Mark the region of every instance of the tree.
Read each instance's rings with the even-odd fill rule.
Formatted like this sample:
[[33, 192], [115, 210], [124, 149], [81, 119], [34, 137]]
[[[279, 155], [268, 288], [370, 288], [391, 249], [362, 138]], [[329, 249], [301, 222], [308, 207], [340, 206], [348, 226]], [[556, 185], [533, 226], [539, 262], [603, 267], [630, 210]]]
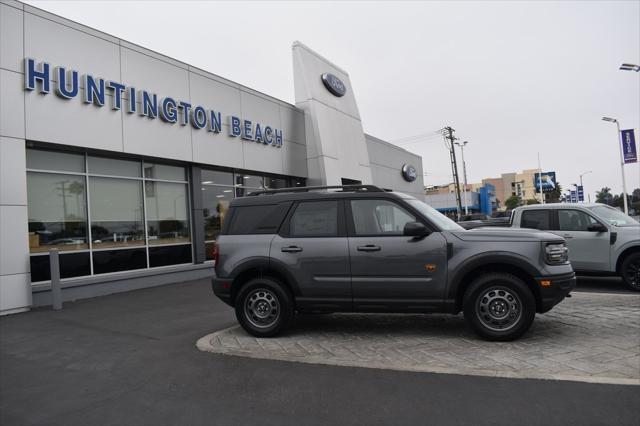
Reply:
[[512, 196], [508, 198], [505, 202], [505, 205], [508, 210], [512, 210], [522, 204], [522, 198], [516, 195], [512, 195]]
[[611, 188], [607, 187], [603, 187], [601, 190], [596, 192], [596, 202], [599, 203], [608, 204], [608, 205], [612, 203], [613, 197], [611, 193]]
[[545, 193], [545, 202], [548, 203], [559, 203], [562, 196], [562, 190], [561, 186], [559, 182], [557, 182], [554, 188], [550, 191]]
[[526, 205], [529, 205], [540, 204], [540, 201], [536, 199], [527, 199], [525, 202]]

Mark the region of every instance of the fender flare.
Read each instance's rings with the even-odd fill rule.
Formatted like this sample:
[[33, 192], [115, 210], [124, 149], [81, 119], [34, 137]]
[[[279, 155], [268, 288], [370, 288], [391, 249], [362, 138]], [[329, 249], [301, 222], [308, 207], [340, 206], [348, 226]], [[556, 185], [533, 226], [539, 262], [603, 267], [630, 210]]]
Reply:
[[280, 262], [268, 257], [254, 257], [243, 260], [240, 264], [236, 265], [228, 277], [233, 281], [243, 273], [252, 269], [272, 270], [283, 276], [286, 281], [285, 283], [290, 289], [294, 296], [298, 296], [300, 294], [298, 285], [293, 275], [288, 270], [286, 266]]
[[540, 271], [524, 256], [510, 252], [493, 251], [478, 254], [471, 257], [466, 260], [458, 267], [456, 272], [452, 275], [447, 288], [447, 294], [446, 299], [455, 300], [458, 295], [458, 289], [464, 284], [462, 281], [465, 276], [474, 269], [490, 264], [500, 264], [515, 267], [526, 272], [532, 279], [539, 275]]

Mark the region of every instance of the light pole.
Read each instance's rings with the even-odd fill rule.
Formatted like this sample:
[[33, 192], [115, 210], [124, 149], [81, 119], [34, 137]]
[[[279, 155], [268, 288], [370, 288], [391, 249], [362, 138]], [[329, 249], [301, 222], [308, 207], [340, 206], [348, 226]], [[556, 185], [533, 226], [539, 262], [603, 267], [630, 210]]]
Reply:
[[627, 196], [626, 181], [624, 171], [624, 160], [622, 148], [620, 125], [617, 119], [612, 118], [608, 117], [603, 117], [602, 120], [608, 122], [615, 123], [617, 127], [617, 138], [620, 155], [623, 190], [624, 213], [628, 216], [628, 205]]
[[[583, 189], [583, 194], [584, 192], [583, 179], [583, 176], [587, 174], [592, 173], [592, 171], [586, 171], [579, 175], [580, 185]], [[588, 195], [588, 202], [591, 202], [590, 197], [590, 192]]]
[[638, 65], [626, 63], [623, 63], [619, 68], [620, 70], [624, 70], [631, 71], [640, 72], [640, 66]]
[[461, 143], [459, 142], [455, 142], [455, 144], [459, 146], [461, 150], [463, 166], [464, 191], [464, 201], [465, 215], [468, 215], [468, 205], [467, 182], [466, 163], [464, 157], [464, 147], [468, 142], [469, 141], [465, 141]]

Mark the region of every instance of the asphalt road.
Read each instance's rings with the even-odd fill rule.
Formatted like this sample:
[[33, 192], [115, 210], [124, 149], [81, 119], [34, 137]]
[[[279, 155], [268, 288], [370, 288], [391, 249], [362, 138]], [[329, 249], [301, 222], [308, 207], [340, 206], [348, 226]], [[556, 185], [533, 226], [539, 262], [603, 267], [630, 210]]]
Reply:
[[[241, 358], [199, 352], [194, 342], [207, 333], [236, 324], [232, 310], [216, 300], [205, 280], [131, 292], [67, 304], [60, 313], [46, 309], [0, 318], [0, 425], [254, 425], [357, 425], [399, 424], [470, 425], [637, 425], [640, 417], [640, 386], [603, 385], [569, 382], [446, 375], [313, 365]], [[589, 281], [579, 287], [599, 291], [608, 290], [609, 283]]]

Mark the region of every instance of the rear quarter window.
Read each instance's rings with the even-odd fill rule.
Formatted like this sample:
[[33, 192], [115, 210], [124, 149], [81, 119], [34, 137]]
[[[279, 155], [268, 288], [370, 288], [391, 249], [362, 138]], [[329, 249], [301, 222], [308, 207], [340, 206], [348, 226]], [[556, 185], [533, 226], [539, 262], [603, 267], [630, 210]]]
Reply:
[[526, 210], [522, 212], [521, 221], [521, 228], [529, 228], [543, 230], [550, 230], [550, 214], [549, 210]]
[[228, 228], [224, 233], [231, 235], [264, 234], [273, 234], [277, 233], [292, 203], [284, 203], [282, 204], [239, 206], [233, 208], [232, 216]]

